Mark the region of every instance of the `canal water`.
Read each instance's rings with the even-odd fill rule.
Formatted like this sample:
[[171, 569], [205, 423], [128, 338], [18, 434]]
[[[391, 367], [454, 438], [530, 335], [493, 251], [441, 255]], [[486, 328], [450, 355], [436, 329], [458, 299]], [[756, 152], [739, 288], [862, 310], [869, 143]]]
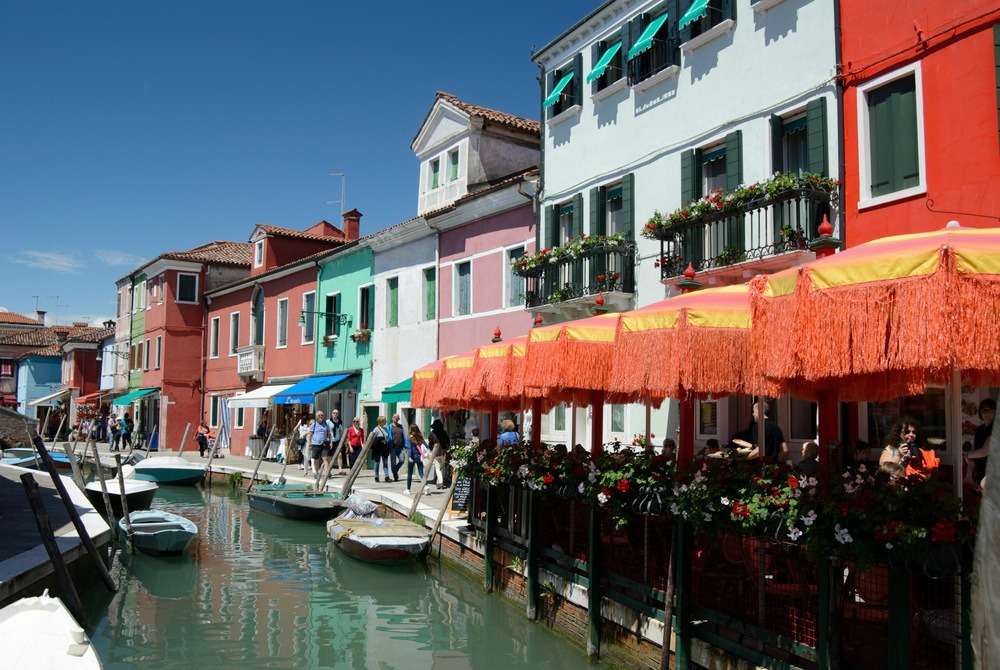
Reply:
[[484, 592], [481, 584], [470, 576], [442, 567], [433, 558], [425, 565], [389, 567], [366, 565], [343, 556], [326, 536], [323, 524], [285, 520], [250, 509], [241, 491], [217, 484], [206, 490], [195, 487], [160, 487], [153, 507], [183, 515], [198, 524], [200, 534], [183, 557], [130, 556], [124, 548], [117, 552], [112, 571], [120, 591], [109, 595], [98, 582], [82, 590], [90, 622], [98, 622], [91, 638], [106, 668], [287, 668], [510, 669], [515, 668], [576, 669], [590, 664], [585, 653], [540, 623], [527, 621], [522, 609]]

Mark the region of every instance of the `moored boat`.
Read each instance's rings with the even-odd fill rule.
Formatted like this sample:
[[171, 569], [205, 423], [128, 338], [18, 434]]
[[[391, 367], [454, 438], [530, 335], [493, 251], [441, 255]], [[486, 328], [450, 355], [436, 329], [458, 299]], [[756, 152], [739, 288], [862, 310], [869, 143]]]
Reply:
[[[124, 479], [127, 507], [130, 512], [149, 509], [158, 489], [158, 485], [154, 482], [131, 479]], [[106, 486], [113, 513], [117, 519], [123, 516], [123, 507], [121, 501], [120, 486], [117, 479], [107, 479]], [[85, 485], [85, 493], [93, 506], [99, 511], [104, 512], [104, 506], [103, 497], [99, 481], [93, 481]]]
[[158, 484], [179, 485], [195, 485], [204, 479], [206, 469], [204, 465], [194, 463], [180, 456], [157, 456], [140, 460], [135, 466], [135, 479], [154, 482]]
[[40, 596], [23, 598], [0, 609], [0, 640], [4, 640], [3, 651], [5, 667], [20, 668], [37, 667], [41, 668], [95, 670], [103, 667], [99, 658], [84, 630], [76, 621], [59, 599], [50, 597], [47, 590]]
[[[44, 470], [44, 466], [41, 456], [30, 456], [15, 458], [6, 458], [2, 459], [2, 463], [6, 465], [11, 465], [23, 468], [36, 470], [40, 467]], [[72, 468], [69, 458], [65, 453], [57, 452], [49, 452], [56, 469], [59, 470], [70, 471]], [[76, 456], [78, 463], [80, 456]]]
[[311, 490], [307, 484], [269, 484], [255, 486], [246, 494], [251, 508], [290, 519], [309, 521], [325, 521], [343, 512], [345, 503], [339, 493]]
[[[189, 520], [181, 516], [160, 510], [145, 510], [130, 513], [128, 518], [133, 530], [132, 539], [134, 546], [145, 553], [156, 556], [182, 554], [198, 532], [197, 526]], [[123, 531], [128, 532], [124, 516], [119, 522], [119, 526]]]
[[338, 549], [350, 557], [366, 562], [383, 565], [396, 565], [414, 561], [423, 558], [431, 540], [429, 533], [423, 526], [401, 519], [365, 518], [334, 518], [327, 522], [327, 533]]

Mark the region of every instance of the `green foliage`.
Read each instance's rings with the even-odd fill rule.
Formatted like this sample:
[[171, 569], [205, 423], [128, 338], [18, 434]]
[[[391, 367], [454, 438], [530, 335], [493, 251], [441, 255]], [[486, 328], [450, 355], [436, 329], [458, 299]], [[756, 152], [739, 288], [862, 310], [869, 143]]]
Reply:
[[236, 488], [240, 487], [243, 483], [244, 477], [243, 473], [240, 471], [236, 471], [229, 474], [228, 480], [231, 487]]

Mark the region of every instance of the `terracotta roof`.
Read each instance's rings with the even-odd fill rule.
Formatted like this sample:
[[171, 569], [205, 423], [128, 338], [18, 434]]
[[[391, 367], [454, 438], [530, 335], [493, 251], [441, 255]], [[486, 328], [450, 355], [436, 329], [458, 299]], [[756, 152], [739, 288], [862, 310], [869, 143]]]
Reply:
[[54, 344], [43, 348], [33, 349], [21, 354], [16, 358], [20, 360], [27, 357], [37, 357], [62, 358], [63, 352], [61, 344]]
[[204, 295], [213, 295], [221, 291], [227, 290], [244, 284], [251, 285], [258, 283], [261, 279], [298, 265], [306, 266], [313, 263], [331, 252], [330, 250], [323, 250], [286, 264], [272, 268], [266, 271], [247, 277], [242, 278], [216, 287], [209, 291], [205, 291]]
[[40, 326], [44, 324], [34, 319], [17, 313], [0, 311], [0, 324], [17, 324], [36, 325]]
[[540, 136], [540, 126], [539, 122], [488, 108], [464, 102], [449, 93], [438, 91], [436, 95], [438, 99], [444, 99], [470, 115], [484, 119], [488, 122], [508, 127], [515, 130], [532, 133]]
[[320, 241], [333, 244], [343, 244], [350, 241], [342, 238], [321, 235], [263, 224], [258, 224], [257, 227], [270, 235], [274, 235], [286, 237], [290, 237]]
[[16, 346], [43, 347], [60, 343], [60, 334], [66, 339], [78, 337], [96, 331], [104, 332], [104, 328], [86, 327], [51, 326], [31, 331], [17, 332], [0, 338], [0, 344]]
[[98, 343], [106, 339], [114, 336], [115, 332], [115, 328], [95, 328], [90, 329], [86, 332], [80, 332], [69, 337], [68, 339], [75, 342]]
[[249, 266], [252, 260], [252, 247], [249, 243], [216, 240], [207, 244], [186, 251], [176, 252], [166, 252], [157, 258], [201, 262], [226, 265]]
[[8, 408], [0, 407], [0, 444], [4, 447], [14, 447], [19, 445], [30, 446], [35, 434], [35, 420]]

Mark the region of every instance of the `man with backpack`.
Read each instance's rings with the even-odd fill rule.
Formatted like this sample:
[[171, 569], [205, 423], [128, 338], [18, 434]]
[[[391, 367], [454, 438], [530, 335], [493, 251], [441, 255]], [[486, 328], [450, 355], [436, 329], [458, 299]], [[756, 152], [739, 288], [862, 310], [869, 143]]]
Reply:
[[127, 446], [130, 450], [132, 447], [132, 437], [135, 425], [129, 414], [126, 411], [121, 422], [121, 449], [124, 450]]

